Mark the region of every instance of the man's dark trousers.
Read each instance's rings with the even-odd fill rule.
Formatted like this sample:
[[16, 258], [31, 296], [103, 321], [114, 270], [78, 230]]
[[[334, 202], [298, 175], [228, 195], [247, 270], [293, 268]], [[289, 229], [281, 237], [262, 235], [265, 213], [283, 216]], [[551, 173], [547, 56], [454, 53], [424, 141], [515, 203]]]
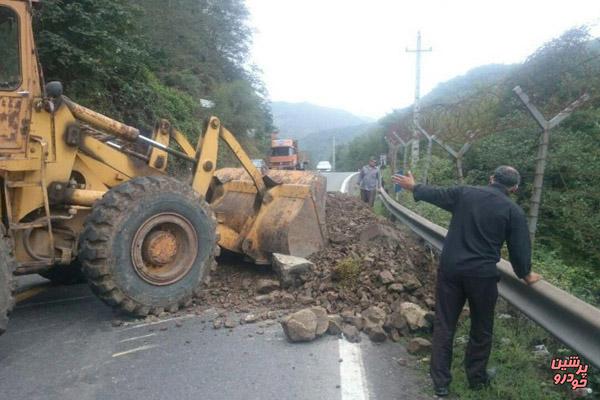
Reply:
[[486, 383], [487, 379], [486, 367], [491, 350], [494, 314], [494, 310], [498, 294], [497, 287], [498, 279], [494, 277], [486, 278], [460, 275], [456, 276], [444, 276], [439, 270], [436, 288], [436, 303], [431, 364], [430, 373], [435, 387], [447, 387], [452, 379], [450, 371], [452, 359], [453, 341], [458, 319], [466, 301], [469, 303], [471, 324], [470, 336], [465, 355], [465, 367], [468, 380], [471, 385]]
[[360, 190], [361, 194], [361, 197], [362, 201], [366, 203], [371, 207], [373, 207], [376, 195], [376, 191], [374, 190], [370, 190], [362, 189]]

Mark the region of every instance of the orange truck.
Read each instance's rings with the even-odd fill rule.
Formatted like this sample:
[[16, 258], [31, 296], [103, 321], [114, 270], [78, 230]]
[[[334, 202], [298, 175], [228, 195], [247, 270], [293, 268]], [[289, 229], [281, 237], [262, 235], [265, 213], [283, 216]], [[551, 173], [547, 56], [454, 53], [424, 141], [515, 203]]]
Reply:
[[269, 160], [269, 169], [288, 170], [305, 170], [308, 164], [308, 161], [304, 152], [298, 152], [298, 141], [293, 139], [272, 139], [271, 144], [271, 154]]

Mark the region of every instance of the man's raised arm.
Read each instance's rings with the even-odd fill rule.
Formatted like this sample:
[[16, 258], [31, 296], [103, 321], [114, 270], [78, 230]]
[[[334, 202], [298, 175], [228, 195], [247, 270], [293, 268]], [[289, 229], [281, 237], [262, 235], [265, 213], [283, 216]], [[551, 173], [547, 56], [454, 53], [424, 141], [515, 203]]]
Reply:
[[452, 212], [459, 198], [462, 188], [457, 186], [446, 188], [437, 187], [426, 185], [416, 184], [412, 174], [410, 170], [406, 176], [398, 174], [392, 176], [392, 181], [407, 190], [412, 191], [415, 201], [425, 201], [448, 211]]

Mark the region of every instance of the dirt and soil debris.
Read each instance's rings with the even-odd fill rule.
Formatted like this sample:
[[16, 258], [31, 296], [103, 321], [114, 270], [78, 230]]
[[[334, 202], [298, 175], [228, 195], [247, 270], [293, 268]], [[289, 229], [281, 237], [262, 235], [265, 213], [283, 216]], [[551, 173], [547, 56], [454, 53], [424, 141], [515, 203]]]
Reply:
[[218, 260], [218, 267], [211, 273], [207, 283], [198, 293], [193, 306], [197, 310], [212, 308], [217, 309], [217, 316], [213, 323], [214, 329], [264, 321], [289, 322], [290, 315], [301, 310], [319, 310], [317, 321], [329, 320], [328, 326], [313, 331], [313, 322], [305, 311], [287, 326], [299, 328], [292, 334], [304, 341], [324, 333], [341, 334], [353, 341], [360, 341], [359, 330], [375, 341], [396, 340], [415, 331], [429, 329], [431, 324], [436, 265], [433, 254], [428, 251], [409, 233], [403, 232], [385, 219], [378, 216], [355, 197], [337, 193], [328, 193], [326, 213], [330, 245], [308, 258], [314, 265], [302, 267], [300, 274], [282, 279], [281, 268], [263, 267], [241, 262], [239, 256], [225, 253]]

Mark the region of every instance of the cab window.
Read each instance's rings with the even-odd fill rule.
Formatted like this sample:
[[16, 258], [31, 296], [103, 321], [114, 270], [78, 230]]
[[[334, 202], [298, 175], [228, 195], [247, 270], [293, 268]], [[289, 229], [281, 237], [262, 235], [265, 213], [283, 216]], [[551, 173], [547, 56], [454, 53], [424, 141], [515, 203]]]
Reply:
[[291, 147], [275, 147], [273, 148], [272, 149], [272, 156], [289, 156], [294, 155], [294, 149]]
[[19, 53], [19, 22], [17, 14], [10, 8], [0, 6], [0, 90], [12, 90], [17, 88], [21, 81], [21, 77]]

